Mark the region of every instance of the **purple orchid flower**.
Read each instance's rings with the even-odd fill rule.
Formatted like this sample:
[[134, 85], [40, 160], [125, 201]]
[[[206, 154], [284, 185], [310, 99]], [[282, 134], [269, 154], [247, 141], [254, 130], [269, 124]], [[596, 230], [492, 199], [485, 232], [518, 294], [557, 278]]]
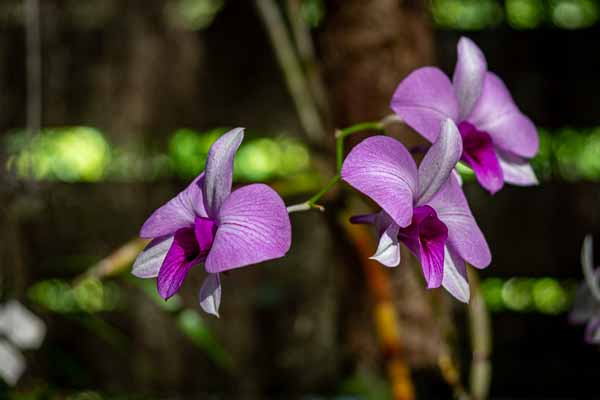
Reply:
[[461, 138], [457, 126], [448, 118], [443, 124], [440, 133], [418, 167], [407, 149], [398, 140], [384, 136], [374, 136], [366, 139], [353, 148], [343, 164], [341, 175], [346, 182], [375, 201], [382, 209], [381, 213], [352, 217], [352, 223], [374, 223], [380, 237], [378, 248], [372, 258], [387, 266], [397, 266], [400, 261], [400, 241], [420, 260], [428, 289], [443, 286], [455, 297], [464, 302], [469, 301], [469, 288], [464, 260], [479, 268], [485, 268], [492, 261], [488, 245], [473, 216], [458, 181], [452, 172], [463, 151]]
[[520, 112], [504, 83], [499, 77], [488, 71], [485, 57], [475, 43], [464, 36], [458, 41], [458, 56], [452, 83], [439, 68], [429, 67], [420, 68], [412, 73], [400, 83], [392, 98], [391, 107], [405, 122], [432, 143], [437, 139], [441, 121], [449, 117], [456, 123], [463, 141], [463, 152], [460, 160], [472, 168], [479, 183], [487, 190], [493, 194], [502, 188], [505, 182], [524, 186], [537, 184], [537, 180], [528, 160], [537, 153], [539, 146], [539, 139], [536, 128], [530, 119]]
[[207, 274], [199, 294], [201, 308], [217, 317], [221, 296], [220, 273], [229, 270], [284, 256], [291, 246], [291, 224], [283, 201], [275, 191], [263, 184], [251, 184], [231, 192], [234, 156], [243, 139], [243, 128], [236, 128], [221, 136], [209, 149], [205, 170], [188, 187], [153, 213], [143, 225], [139, 236], [145, 238], [152, 238], [151, 242], [135, 261], [132, 272], [136, 276], [143, 278], [157, 277], [158, 294], [166, 300], [177, 293], [189, 271], [194, 266], [203, 263]]
[[581, 255], [581, 262], [585, 280], [577, 290], [573, 308], [569, 315], [570, 322], [579, 324], [586, 323], [585, 336], [585, 342], [592, 344], [600, 344], [600, 267], [594, 269], [593, 264], [593, 242], [592, 237], [588, 235], [584, 240]]

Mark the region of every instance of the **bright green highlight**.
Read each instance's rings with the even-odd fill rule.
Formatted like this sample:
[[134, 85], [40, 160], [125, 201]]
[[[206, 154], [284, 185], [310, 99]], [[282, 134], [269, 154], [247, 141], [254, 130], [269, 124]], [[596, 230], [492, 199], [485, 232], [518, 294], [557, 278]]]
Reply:
[[555, 315], [568, 311], [572, 304], [574, 291], [574, 284], [570, 281], [562, 281], [549, 277], [536, 278], [520, 277], [515, 277], [508, 279], [494, 277], [484, 279], [481, 284], [483, 295], [488, 308], [495, 312], [505, 311], [520, 312], [536, 312], [544, 314]]
[[542, 0], [506, 0], [505, 4], [507, 21], [510, 26], [516, 29], [533, 29], [538, 27], [543, 22], [545, 14], [544, 4]]
[[7, 140], [7, 149], [16, 153], [8, 158], [8, 168], [15, 170], [19, 177], [26, 178], [57, 180], [69, 182], [94, 182], [102, 179], [111, 159], [109, 144], [97, 129], [86, 127], [66, 127], [62, 128], [45, 129], [28, 143], [28, 136], [22, 131], [9, 136]]
[[28, 291], [29, 299], [51, 311], [62, 314], [93, 313], [116, 310], [121, 300], [120, 288], [116, 283], [109, 281], [104, 282], [95, 278], [86, 278], [74, 286], [71, 285], [64, 280], [56, 279], [41, 281], [30, 287]]
[[431, 5], [431, 9], [434, 21], [439, 26], [445, 28], [463, 30], [480, 30], [498, 25], [502, 21], [503, 11], [501, 6], [496, 0], [432, 0]]
[[[102, 132], [94, 128], [77, 126], [45, 129], [31, 138], [23, 131], [15, 131], [6, 135], [3, 143], [7, 156], [6, 168], [18, 178], [43, 181], [84, 182], [115, 181], [152, 181], [174, 177], [187, 181], [198, 175], [203, 168], [211, 144], [229, 128], [218, 128], [202, 132], [189, 129], [179, 129], [169, 136], [165, 152], [154, 152], [132, 145], [127, 147], [111, 145]], [[303, 184], [297, 187], [309, 187], [311, 192], [322, 180], [311, 167], [311, 157], [308, 147], [300, 140], [284, 135], [276, 137], [262, 137], [248, 131], [235, 159], [235, 179], [240, 182], [269, 181], [290, 181], [297, 180]], [[540, 128], [540, 151], [531, 162], [539, 181], [563, 180], [568, 181], [600, 181], [600, 127], [588, 129], [566, 128], [551, 132]], [[338, 131], [336, 142], [336, 165], [339, 172], [345, 155], [344, 139], [355, 132], [383, 131], [382, 122], [365, 122]], [[466, 182], [473, 181], [474, 177], [472, 170], [459, 162], [457, 168]]]
[[221, 11], [225, 3], [225, 0], [178, 0], [168, 3], [167, 10], [168, 21], [174, 25], [189, 30], [196, 31], [208, 28], [212, 23], [217, 14]]
[[598, 22], [599, 14], [599, 3], [594, 0], [507, 0], [503, 1], [495, 0], [431, 0], [431, 10], [434, 21], [441, 28], [464, 31], [473, 31], [494, 28], [499, 25], [504, 17], [510, 27], [521, 30], [540, 28], [546, 22], [551, 22], [553, 26], [562, 29], [585, 29]]
[[598, 6], [594, 1], [588, 0], [555, 0], [551, 2], [551, 12], [552, 22], [558, 27], [566, 29], [580, 29], [588, 27], [594, 24], [598, 18]]

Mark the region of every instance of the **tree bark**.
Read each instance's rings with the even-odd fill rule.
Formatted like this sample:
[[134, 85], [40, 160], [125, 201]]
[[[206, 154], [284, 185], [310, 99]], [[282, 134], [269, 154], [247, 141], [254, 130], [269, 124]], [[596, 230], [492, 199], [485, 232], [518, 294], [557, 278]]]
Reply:
[[[426, 1], [376, 0], [372, 1], [354, 0], [339, 0], [329, 2], [327, 20], [320, 35], [320, 45], [323, 57], [325, 80], [329, 90], [335, 126], [340, 127], [363, 121], [377, 120], [391, 113], [389, 105], [393, 93], [400, 80], [414, 69], [431, 63], [433, 59], [432, 31]], [[437, 363], [440, 337], [439, 330], [431, 311], [421, 278], [410, 258], [405, 256], [401, 266], [391, 271], [394, 301], [399, 317], [405, 355], [413, 366], [433, 365]], [[373, 356], [373, 344], [354, 340], [354, 349], [365, 362], [369, 363], [367, 354]], [[393, 128], [393, 133], [401, 135], [405, 145], [412, 145], [420, 140], [408, 127]], [[354, 324], [350, 322], [352, 329], [374, 329], [367, 324]], [[366, 333], [354, 336], [368, 337]]]

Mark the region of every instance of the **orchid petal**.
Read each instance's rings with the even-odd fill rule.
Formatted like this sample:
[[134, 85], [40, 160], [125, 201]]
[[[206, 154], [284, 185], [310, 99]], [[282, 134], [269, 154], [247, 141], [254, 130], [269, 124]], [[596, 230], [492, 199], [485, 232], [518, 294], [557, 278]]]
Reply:
[[474, 125], [478, 130], [487, 132], [491, 136], [495, 146], [519, 156], [527, 158], [533, 157], [539, 149], [539, 139], [537, 129], [530, 119], [521, 113], [501, 79], [492, 73], [488, 72], [484, 81], [482, 93], [467, 120]]
[[[600, 315], [600, 302], [593, 296], [587, 283], [588, 282], [584, 282], [579, 285], [575, 293], [573, 305], [568, 317], [570, 322], [577, 324], [584, 323], [586, 322], [595, 315]], [[597, 272], [595, 276], [599, 276]]]
[[453, 79], [453, 83], [459, 105], [459, 120], [466, 118], [470, 113], [481, 94], [484, 80], [487, 69], [487, 63], [484, 55], [478, 46], [472, 40], [462, 36], [458, 43], [457, 50], [457, 61], [454, 72]]
[[374, 255], [369, 258], [375, 260], [388, 267], [395, 267], [399, 265], [400, 261], [400, 246], [398, 240], [399, 225], [392, 223], [388, 227], [382, 234], [379, 240], [378, 247]]
[[385, 136], [374, 136], [366, 139], [353, 148], [344, 162], [340, 176], [353, 187], [371, 198], [383, 208], [399, 226], [404, 227], [409, 225], [412, 218], [413, 198], [417, 185], [417, 169], [415, 163], [407, 149], [398, 140]]
[[18, 349], [14, 348], [9, 341], [0, 339], [0, 376], [8, 385], [12, 386], [16, 385], [18, 381], [24, 372], [26, 367], [26, 362], [25, 358]]
[[391, 101], [391, 108], [401, 119], [432, 143], [439, 134], [441, 122], [449, 118], [456, 121], [458, 117], [458, 103], [454, 88], [446, 75], [439, 68], [425, 67], [416, 70], [406, 77], [398, 86]]
[[496, 155], [497, 155], [500, 167], [503, 173], [504, 181], [508, 182], [515, 185], [524, 186], [529, 186], [538, 185], [539, 183], [533, 169], [526, 159], [511, 154], [501, 150], [502, 149], [496, 149]]
[[188, 226], [193, 225], [195, 216], [207, 217], [205, 210], [202, 189], [205, 180], [203, 172], [180, 193], [175, 197], [159, 208], [147, 219], [141, 229], [140, 236], [143, 238], [156, 238], [167, 235], [174, 234], [177, 230]]
[[21, 349], [36, 349], [40, 347], [46, 334], [46, 327], [44, 323], [41, 319], [26, 308], [19, 302], [15, 300], [9, 300], [0, 310], [0, 333], [2, 333]]
[[221, 301], [221, 293], [220, 274], [216, 273], [217, 274], [209, 274], [205, 279], [199, 292], [199, 302], [202, 309], [209, 314], [219, 317], [219, 309]]
[[157, 276], [167, 254], [173, 242], [174, 237], [173, 235], [169, 235], [154, 239], [153, 239], [137, 257], [132, 268], [132, 274], [137, 277], [142, 278], [153, 278]]
[[457, 127], [452, 120], [448, 119], [442, 122], [439, 136], [425, 155], [418, 169], [419, 179], [419, 187], [417, 199], [417, 204], [424, 204], [434, 196], [445, 183], [462, 155], [463, 150], [461, 137]]
[[458, 169], [454, 169], [452, 173], [452, 174], [457, 181], [460, 187], [461, 185], [461, 188], [463, 184], [463, 180], [462, 177], [458, 171], [456, 170]]
[[206, 176], [203, 188], [204, 200], [204, 204], [209, 217], [216, 218], [220, 208], [231, 191], [233, 175], [234, 157], [244, 137], [244, 128], [236, 128], [221, 136], [218, 140], [214, 142], [209, 151], [206, 164], [205, 171]]
[[468, 303], [470, 298], [470, 291], [465, 263], [458, 255], [455, 251], [446, 246], [444, 250], [444, 267], [442, 285], [449, 293], [461, 302]]
[[596, 344], [600, 343], [600, 316], [596, 316], [589, 321], [586, 327], [585, 332], [585, 341], [590, 344]]
[[372, 214], [367, 214], [351, 216], [349, 221], [353, 224], [375, 224], [378, 214], [376, 213], [370, 213]]
[[598, 279], [598, 274], [594, 272], [593, 261], [593, 240], [591, 235], [587, 235], [584, 240], [581, 251], [581, 262], [585, 279], [588, 286], [592, 294], [598, 302], [600, 300], [600, 289]]
[[175, 234], [172, 244], [166, 255], [163, 263], [158, 274], [157, 285], [159, 295], [166, 300], [178, 292], [187, 274], [191, 268], [201, 262], [199, 255], [198, 247], [193, 228], [185, 228], [178, 230]]
[[218, 218], [219, 224], [212, 247], [204, 264], [208, 273], [216, 273], [257, 263], [267, 260], [282, 257], [289, 250], [291, 243], [291, 227], [289, 217], [283, 201], [275, 191], [263, 184], [253, 184], [235, 190], [224, 202], [220, 210]]
[[436, 210], [438, 217], [448, 228], [448, 243], [456, 252], [461, 258], [478, 268], [485, 268], [491, 263], [491, 254], [487, 243], [471, 212], [463, 192], [455, 177], [451, 176], [447, 183], [428, 204]]
[[378, 211], [380, 212], [373, 214], [375, 215], [375, 219], [374, 224], [378, 235], [380, 236], [387, 230], [390, 225], [395, 224], [395, 223], [391, 217], [384, 211]]

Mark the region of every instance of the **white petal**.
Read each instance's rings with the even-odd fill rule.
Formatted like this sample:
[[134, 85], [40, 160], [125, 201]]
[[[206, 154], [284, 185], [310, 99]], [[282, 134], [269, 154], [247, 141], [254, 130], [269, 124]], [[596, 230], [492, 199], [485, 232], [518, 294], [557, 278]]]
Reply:
[[444, 186], [460, 158], [463, 150], [461, 137], [458, 128], [452, 120], [447, 119], [442, 122], [440, 129], [440, 133], [435, 141], [425, 155], [418, 168], [418, 189], [417, 204], [421, 205], [425, 204], [436, 195], [439, 190]]
[[504, 176], [505, 181], [515, 185], [524, 186], [529, 186], [536, 185], [539, 183], [533, 169], [527, 159], [510, 154], [499, 149], [497, 149], [498, 160]]
[[158, 276], [158, 273], [167, 253], [173, 242], [175, 236], [172, 235], [152, 240], [144, 250], [137, 257], [132, 268], [132, 274], [140, 278], [153, 278]]
[[467, 277], [466, 267], [464, 262], [455, 252], [448, 249], [448, 246], [445, 246], [444, 257], [444, 268], [442, 286], [457, 299], [465, 303], [468, 303], [470, 298], [470, 290]]
[[43, 321], [38, 317], [32, 313], [17, 301], [11, 300], [0, 310], [0, 333], [2, 333], [16, 345], [23, 349], [35, 349], [39, 347], [43, 341], [46, 333], [46, 327]]
[[244, 137], [244, 128], [236, 128], [220, 136], [211, 147], [207, 156], [207, 160], [205, 170], [205, 178], [203, 188], [203, 196], [205, 208], [210, 218], [216, 218], [223, 203], [230, 193], [232, 184], [234, 164], [234, 157]]
[[471, 40], [463, 36], [459, 41], [457, 48], [458, 52], [457, 57], [457, 62], [453, 77], [453, 84], [455, 88], [459, 105], [459, 120], [465, 119], [470, 113], [481, 94], [483, 86], [485, 75], [487, 71], [487, 63], [484, 55], [477, 45]]
[[204, 311], [217, 317], [219, 317], [219, 310], [221, 299], [221, 289], [219, 272], [214, 274], [208, 274], [204, 281], [199, 293], [199, 299], [200, 305]]
[[593, 261], [593, 240], [591, 235], [587, 235], [584, 240], [581, 252], [581, 262], [585, 279], [592, 294], [596, 299], [596, 300], [600, 301], [600, 289], [598, 281], [598, 274], [594, 272]]
[[388, 267], [396, 267], [400, 262], [400, 246], [398, 240], [399, 225], [392, 223], [382, 234], [379, 241], [378, 247], [374, 255], [370, 258], [375, 260]]
[[458, 182], [459, 186], [463, 187], [463, 181], [462, 177], [456, 168], [455, 168], [452, 173], [452, 174], [456, 179]]
[[24, 371], [26, 366], [24, 356], [8, 342], [0, 339], [0, 376], [8, 385], [13, 386], [17, 383]]

